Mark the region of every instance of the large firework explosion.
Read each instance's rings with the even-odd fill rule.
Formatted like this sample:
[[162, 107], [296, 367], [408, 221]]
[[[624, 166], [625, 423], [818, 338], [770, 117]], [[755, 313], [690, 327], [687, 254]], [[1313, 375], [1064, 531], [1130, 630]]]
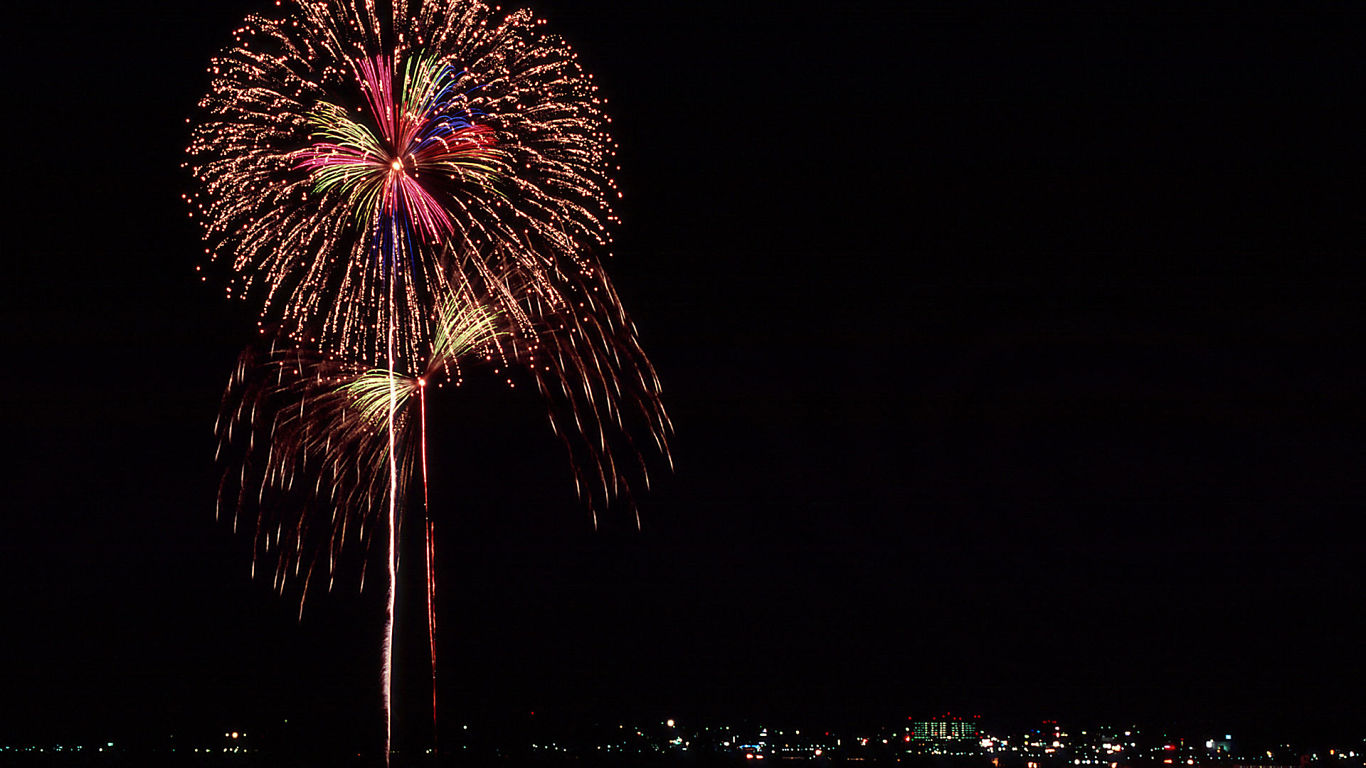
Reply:
[[204, 226], [211, 261], [228, 263], [238, 275], [226, 288], [229, 295], [259, 294], [263, 315], [277, 319], [289, 335], [359, 357], [384, 354], [389, 269], [394, 268], [400, 360], [417, 360], [431, 332], [427, 311], [448, 280], [450, 254], [480, 254], [484, 263], [512, 262], [537, 283], [539, 294], [556, 311], [586, 303], [595, 322], [619, 325], [626, 321], [597, 262], [613, 218], [612, 145], [597, 90], [565, 43], [542, 32], [542, 23], [523, 10], [498, 21], [482, 2], [393, 2], [393, 21], [381, 23], [373, 2], [310, 1], [278, 19], [252, 15], [235, 33], [237, 44], [211, 61], [212, 80], [188, 153], [201, 190], [192, 203]]
[[[484, 361], [512, 387], [511, 369], [528, 374], [548, 403], [552, 428], [568, 446], [579, 492], [595, 515], [610, 500], [631, 498], [632, 475], [648, 483], [645, 461], [629, 435], [643, 428], [666, 458], [669, 422], [659, 399], [659, 383], [599, 261], [610, 241], [613, 147], [598, 91], [565, 42], [543, 31], [543, 22], [522, 10], [503, 17], [476, 0], [393, 0], [383, 12], [373, 0], [315, 0], [292, 4], [278, 15], [252, 15], [234, 32], [235, 44], [211, 61], [211, 83], [187, 153], [199, 189], [189, 202], [204, 231], [210, 263], [229, 266], [228, 296], [259, 301], [263, 341], [243, 356], [230, 383], [219, 430], [225, 445], [245, 434], [245, 460], [235, 473], [235, 511], [253, 501], [258, 509], [254, 552], [277, 551], [275, 582], [303, 573], [304, 592], [323, 552], [330, 578], [351, 529], [368, 548], [368, 531], [387, 533], [388, 593], [383, 672], [387, 761], [396, 535], [417, 446], [425, 457], [426, 383], [438, 374], [459, 383], [462, 365]], [[298, 505], [290, 511], [268, 501], [284, 491]]]

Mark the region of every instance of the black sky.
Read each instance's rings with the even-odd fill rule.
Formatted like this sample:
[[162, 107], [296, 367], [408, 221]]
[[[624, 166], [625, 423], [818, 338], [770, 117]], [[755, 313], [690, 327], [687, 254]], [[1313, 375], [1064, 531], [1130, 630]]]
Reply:
[[[1362, 210], [1362, 18], [1303, 5], [1160, 16], [1094, 6], [1065, 13], [957, 3], [740, 4], [703, 1], [683, 4], [541, 3], [535, 8], [572, 41], [610, 99], [621, 153], [624, 227], [610, 268], [662, 379], [675, 425], [677, 468], [642, 503], [643, 531], [611, 515], [595, 533], [537, 403], [489, 386], [439, 405], [434, 501], [441, 513], [443, 695], [454, 719], [489, 711], [664, 712], [850, 720], [956, 708], [998, 718], [1108, 717], [1310, 738], [1358, 736], [1365, 721], [1360, 516], [1363, 506]], [[194, 276], [201, 245], [179, 199], [191, 182], [179, 164], [206, 65], [253, 3], [179, 4], [38, 3], [12, 12], [6, 83], [12, 200], [6, 205], [2, 401], [9, 443], [0, 537], [0, 739], [207, 729], [288, 718], [367, 725], [376, 715], [381, 593], [346, 590], [319, 598], [296, 623], [293, 604], [248, 577], [249, 543], [214, 521], [213, 423], [220, 388], [255, 316]], [[421, 615], [400, 616], [400, 718], [422, 718]]]

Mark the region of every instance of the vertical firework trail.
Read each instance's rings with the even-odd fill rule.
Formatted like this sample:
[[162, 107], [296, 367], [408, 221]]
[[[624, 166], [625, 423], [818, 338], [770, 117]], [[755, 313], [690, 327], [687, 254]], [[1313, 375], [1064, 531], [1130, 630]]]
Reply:
[[[396, 405], [396, 383], [394, 371], [394, 305], [395, 261], [391, 255], [388, 277], [387, 368], [387, 378], [389, 391], [387, 428], [389, 445], [388, 456], [390, 483], [388, 498], [387, 537], [387, 589], [382, 670], [383, 703], [385, 719], [385, 760], [387, 765], [392, 751], [392, 656], [397, 588], [396, 508], [397, 504], [398, 482], [397, 464], [395, 456], [395, 437], [394, 420]], [[397, 241], [397, 224], [393, 223], [394, 240]]]
[[431, 678], [431, 706], [434, 752], [439, 754], [439, 730], [437, 714], [437, 694], [435, 624], [434, 523], [431, 519], [428, 483], [426, 398], [426, 377], [418, 377], [420, 431], [421, 471], [423, 494], [425, 573], [428, 643]]
[[209, 266], [225, 265], [228, 297], [259, 300], [261, 338], [242, 355], [227, 388], [216, 432], [228, 461], [219, 501], [258, 507], [252, 559], [276, 552], [274, 583], [282, 591], [289, 576], [302, 578], [301, 607], [316, 566], [325, 565], [329, 590], [350, 542], [368, 552], [375, 529], [385, 531], [386, 595], [382, 672], [386, 764], [391, 750], [393, 644], [401, 520], [408, 479], [420, 458], [434, 733], [436, 729], [435, 530], [427, 487], [426, 391], [433, 380], [460, 385], [467, 371], [484, 370], [515, 387], [518, 378], [533, 383], [545, 402], [552, 431], [568, 450], [577, 490], [593, 515], [614, 499], [634, 509], [633, 488], [650, 482], [645, 459], [632, 434], [646, 433], [667, 460], [670, 424], [659, 397], [659, 383], [601, 262], [611, 242], [614, 152], [602, 99], [571, 48], [526, 10], [503, 15], [478, 0], [391, 0], [385, 15], [376, 0], [286, 0], [277, 15], [252, 14], [234, 33], [234, 44], [210, 61], [210, 82], [187, 154], [198, 189], [188, 200], [204, 231]]

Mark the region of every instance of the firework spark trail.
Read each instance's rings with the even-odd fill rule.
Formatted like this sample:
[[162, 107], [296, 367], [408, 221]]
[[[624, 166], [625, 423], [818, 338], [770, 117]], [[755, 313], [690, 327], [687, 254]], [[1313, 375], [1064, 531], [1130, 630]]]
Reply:
[[[387, 550], [387, 589], [382, 678], [385, 721], [385, 765], [389, 764], [392, 751], [392, 655], [397, 587], [397, 551], [396, 542], [397, 516], [398, 472], [395, 454], [395, 425], [394, 421], [397, 395], [394, 368], [394, 264], [392, 260], [389, 271], [389, 299], [387, 376], [389, 389], [387, 429], [389, 445], [388, 458], [390, 481], [387, 526], [388, 545]], [[394, 229], [397, 241], [397, 224], [394, 218], [391, 225]]]
[[426, 377], [418, 377], [420, 428], [421, 464], [422, 475], [423, 497], [427, 621], [431, 678], [433, 740], [434, 752], [438, 752], [439, 730], [437, 716], [437, 670], [435, 632], [435, 616], [434, 523], [430, 517], [430, 507], [428, 481], [426, 410]]

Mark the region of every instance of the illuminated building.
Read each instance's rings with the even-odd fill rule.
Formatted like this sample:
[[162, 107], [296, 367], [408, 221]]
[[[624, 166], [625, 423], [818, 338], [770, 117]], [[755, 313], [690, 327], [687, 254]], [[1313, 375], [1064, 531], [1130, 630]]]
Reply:
[[910, 732], [911, 739], [919, 741], [976, 741], [978, 736], [977, 717], [967, 719], [946, 714], [942, 716], [937, 716], [927, 720], [913, 720]]

